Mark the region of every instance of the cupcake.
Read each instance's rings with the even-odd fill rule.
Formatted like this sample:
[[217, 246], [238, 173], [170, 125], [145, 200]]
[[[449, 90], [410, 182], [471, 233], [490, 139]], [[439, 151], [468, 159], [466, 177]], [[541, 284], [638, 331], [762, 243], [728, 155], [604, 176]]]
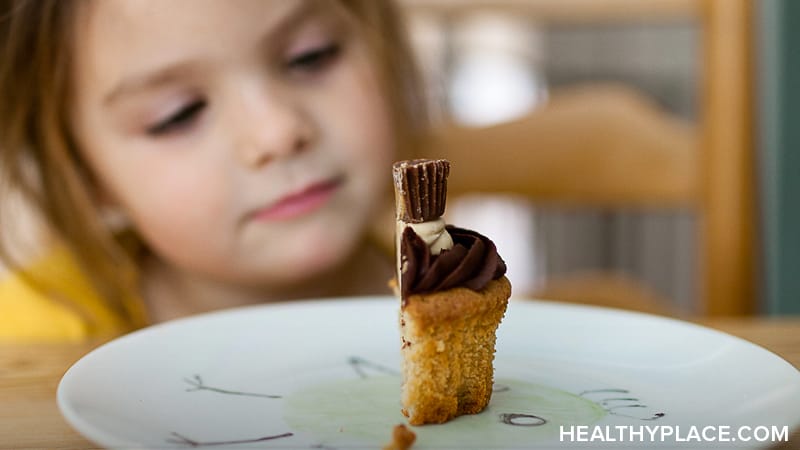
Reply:
[[460, 415], [479, 413], [489, 404], [492, 391], [496, 331], [504, 315], [512, 287], [505, 276], [506, 266], [490, 239], [474, 231], [447, 225], [441, 217], [445, 210], [447, 178], [450, 166], [447, 160], [412, 160], [397, 162], [393, 166], [396, 201], [397, 239], [397, 274], [395, 288], [401, 299], [400, 320], [402, 364], [402, 412], [412, 425], [445, 422]]

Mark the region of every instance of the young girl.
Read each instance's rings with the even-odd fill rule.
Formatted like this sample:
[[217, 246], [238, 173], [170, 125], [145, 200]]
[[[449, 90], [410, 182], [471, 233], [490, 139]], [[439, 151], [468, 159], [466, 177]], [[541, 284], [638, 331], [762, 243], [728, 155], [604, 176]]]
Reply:
[[386, 1], [230, 0], [19, 0], [3, 2], [0, 14], [0, 166], [4, 205], [11, 193], [21, 194], [46, 224], [55, 242], [33, 261], [12, 258], [11, 208], [2, 208], [0, 249], [10, 272], [0, 276], [0, 339], [77, 339], [118, 334], [154, 322], [220, 308], [299, 298], [386, 292], [394, 260], [383, 256], [365, 236], [390, 189], [390, 164], [422, 126], [423, 106], [411, 58], [394, 7]]

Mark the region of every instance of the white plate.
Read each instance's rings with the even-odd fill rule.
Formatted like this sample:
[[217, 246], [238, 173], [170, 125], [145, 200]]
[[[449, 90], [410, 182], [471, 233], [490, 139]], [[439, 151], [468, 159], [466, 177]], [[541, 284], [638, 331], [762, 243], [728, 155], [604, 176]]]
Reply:
[[[157, 325], [114, 340], [83, 357], [64, 376], [58, 388], [58, 405], [69, 423], [90, 440], [107, 447], [180, 448], [202, 446], [233, 448], [379, 448], [389, 441], [392, 426], [405, 422], [399, 408], [399, 337], [397, 327], [397, 301], [389, 296], [291, 303], [223, 311]], [[762, 426], [793, 429], [800, 424], [800, 373], [787, 362], [760, 347], [734, 337], [688, 323], [622, 311], [545, 302], [513, 300], [499, 329], [495, 365], [495, 392], [487, 410], [478, 415], [461, 417], [443, 425], [412, 427], [418, 438], [414, 448], [507, 448], [603, 446], [601, 439], [625, 440], [606, 445], [704, 447], [719, 444], [718, 433], [730, 427], [727, 439], [735, 439], [742, 425], [750, 441], [723, 444], [757, 448], [771, 443], [754, 441], [764, 436]], [[697, 443], [695, 431], [717, 441]], [[648, 430], [659, 430], [651, 440]]]

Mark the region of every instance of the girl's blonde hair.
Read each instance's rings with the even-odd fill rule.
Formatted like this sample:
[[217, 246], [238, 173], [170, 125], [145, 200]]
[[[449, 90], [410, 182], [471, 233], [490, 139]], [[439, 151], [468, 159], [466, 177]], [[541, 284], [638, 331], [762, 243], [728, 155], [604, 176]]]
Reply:
[[[97, 184], [76, 148], [76, 141], [69, 127], [68, 113], [72, 95], [71, 81], [75, 28], [80, 8], [87, 4], [81, 0], [0, 0], [0, 143], [0, 202], [6, 202], [12, 192], [22, 195], [26, 203], [30, 204], [52, 234], [66, 246], [99, 295], [121, 314], [125, 315], [124, 299], [136, 292], [136, 254], [101, 221], [97, 198]], [[394, 3], [383, 0], [338, 0], [337, 5], [352, 21], [363, 35], [382, 81], [388, 104], [392, 106], [400, 147], [408, 147], [426, 122], [424, 96], [400, 16]], [[0, 258], [36, 287], [58, 299], [47, 279], [25, 270], [22, 263], [14, 259], [8, 245], [13, 239], [0, 239]], [[5, 236], [10, 232], [8, 208], [0, 208], [0, 229]]]

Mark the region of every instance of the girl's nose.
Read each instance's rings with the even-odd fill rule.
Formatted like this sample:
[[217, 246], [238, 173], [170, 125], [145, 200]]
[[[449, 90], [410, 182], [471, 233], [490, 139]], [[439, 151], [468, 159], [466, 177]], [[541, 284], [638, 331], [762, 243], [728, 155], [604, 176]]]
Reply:
[[237, 146], [240, 160], [249, 168], [258, 168], [277, 158], [290, 156], [303, 150], [309, 146], [313, 139], [314, 132], [311, 123], [303, 113], [302, 108], [287, 95], [266, 94], [262, 89], [260, 92], [246, 92], [242, 97], [242, 117], [236, 118], [234, 124], [240, 131], [240, 139]]

